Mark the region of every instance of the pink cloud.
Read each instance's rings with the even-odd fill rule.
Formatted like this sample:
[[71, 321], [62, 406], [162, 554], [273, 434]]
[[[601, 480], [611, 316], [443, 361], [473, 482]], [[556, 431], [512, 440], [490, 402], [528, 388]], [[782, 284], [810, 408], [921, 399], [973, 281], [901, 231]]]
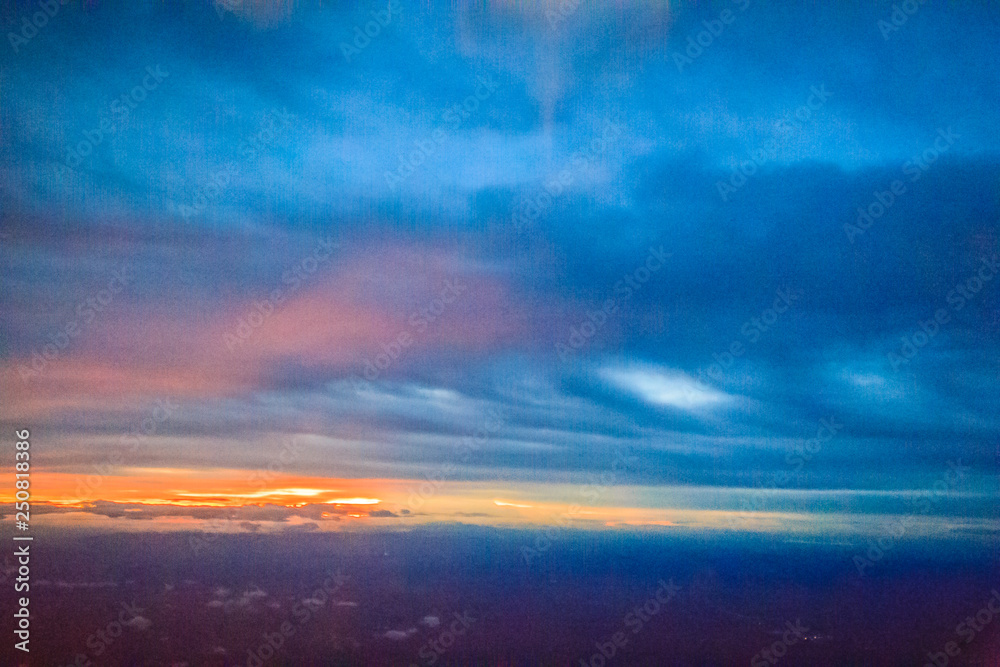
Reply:
[[167, 306], [160, 302], [143, 309], [124, 305], [95, 321], [85, 336], [44, 364], [42, 371], [24, 382], [17, 370], [31, 367], [31, 358], [13, 359], [1, 370], [15, 390], [14, 401], [18, 414], [85, 405], [89, 400], [134, 398], [138, 396], [223, 396], [243, 393], [264, 385], [281, 364], [291, 363], [338, 372], [355, 372], [386, 345], [404, 335], [410, 340], [399, 368], [424, 353], [472, 354], [524, 339], [522, 308], [499, 279], [462, 260], [459, 254], [438, 249], [383, 245], [339, 259], [329, 268], [305, 277], [296, 290], [282, 284], [279, 304], [271, 291], [231, 303], [206, 314], [204, 302], [186, 309], [176, 301]]

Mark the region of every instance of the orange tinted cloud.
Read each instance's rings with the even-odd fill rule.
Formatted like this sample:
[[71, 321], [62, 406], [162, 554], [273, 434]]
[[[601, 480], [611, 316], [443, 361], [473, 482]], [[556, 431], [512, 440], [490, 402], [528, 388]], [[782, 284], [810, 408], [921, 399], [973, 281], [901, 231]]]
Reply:
[[32, 500], [65, 504], [77, 504], [98, 499], [108, 501], [153, 504], [236, 506], [266, 503], [284, 505], [295, 505], [304, 503], [357, 504], [377, 505], [383, 493], [402, 495], [399, 489], [405, 482], [397, 480], [360, 479], [338, 479], [284, 475], [273, 475], [263, 479], [260, 472], [237, 470], [153, 468], [125, 469], [115, 475], [52, 473], [41, 471], [32, 473]]

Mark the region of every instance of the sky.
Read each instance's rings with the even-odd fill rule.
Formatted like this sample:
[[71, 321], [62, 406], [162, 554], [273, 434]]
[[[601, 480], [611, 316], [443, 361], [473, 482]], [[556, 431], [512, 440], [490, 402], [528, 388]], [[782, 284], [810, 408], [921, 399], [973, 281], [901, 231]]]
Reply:
[[947, 539], [996, 539], [1000, 457], [1000, 374], [997, 14], [979, 3], [920, 4], [895, 17], [893, 6], [781, 8], [759, 2], [447, 5], [226, 2], [70, 3], [31, 31], [32, 4], [6, 3], [0, 73], [0, 261], [3, 267], [0, 352], [3, 430], [31, 429], [35, 510], [86, 526], [182, 527], [224, 505], [241, 519], [328, 530], [432, 522], [762, 531], [789, 538], [881, 534], [893, 519], [912, 517], [911, 535]]

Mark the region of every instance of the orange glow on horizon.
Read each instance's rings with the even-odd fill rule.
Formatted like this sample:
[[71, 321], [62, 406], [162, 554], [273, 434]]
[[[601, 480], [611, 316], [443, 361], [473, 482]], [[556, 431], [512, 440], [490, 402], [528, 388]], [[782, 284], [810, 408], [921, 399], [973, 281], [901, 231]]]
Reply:
[[[456, 481], [442, 483], [429, 491], [424, 480], [334, 478], [276, 475], [265, 483], [253, 470], [153, 468], [121, 468], [119, 476], [37, 472], [32, 474], [32, 503], [37, 504], [40, 521], [128, 531], [190, 529], [216, 530], [220, 512], [229, 517], [222, 530], [241, 531], [241, 521], [264, 525], [266, 530], [282, 530], [290, 524], [313, 523], [322, 531], [385, 526], [404, 527], [436, 522], [448, 522], [510, 527], [558, 525], [568, 528], [609, 529], [703, 529], [732, 530], [738, 514], [742, 530], [762, 532], [778, 531], [808, 533], [835, 525], [850, 531], [858, 521], [852, 514], [826, 515], [822, 523], [806, 513], [759, 512], [747, 517], [744, 512], [707, 508], [650, 507], [647, 499], [653, 487], [618, 488], [605, 505], [581, 505], [582, 489], [577, 485], [522, 482]], [[0, 502], [13, 502], [11, 491], [0, 491]], [[520, 503], [500, 499], [516, 498]]]
[[[312, 497], [327, 493], [337, 492], [336, 488], [332, 490], [307, 488], [278, 488], [280, 489], [258, 491], [249, 493], [234, 493], [230, 492], [223, 495], [231, 497], [246, 498], [261, 498], [287, 496], [303, 496]], [[183, 497], [217, 497], [223, 494], [215, 493], [198, 493], [175, 491], [176, 494]]]
[[[188, 507], [234, 507], [256, 505], [280, 505], [290, 507], [311, 504], [375, 505], [381, 502], [382, 490], [400, 487], [408, 482], [397, 480], [359, 479], [338, 479], [276, 475], [267, 485], [252, 471], [237, 470], [135, 469], [122, 468], [118, 475], [98, 475], [37, 472], [32, 475], [32, 500], [69, 508], [81, 508], [96, 501]], [[0, 502], [14, 502], [13, 493], [0, 491]]]

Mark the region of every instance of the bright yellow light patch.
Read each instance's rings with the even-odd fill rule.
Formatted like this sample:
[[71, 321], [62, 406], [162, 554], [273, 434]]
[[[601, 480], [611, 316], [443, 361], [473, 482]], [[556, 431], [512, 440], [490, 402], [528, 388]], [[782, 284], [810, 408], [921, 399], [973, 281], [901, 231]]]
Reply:
[[494, 504], [497, 506], [504, 507], [506, 506], [520, 508], [529, 508], [533, 507], [532, 505], [512, 503], [510, 502], [506, 502], [498, 500], [494, 500]]

